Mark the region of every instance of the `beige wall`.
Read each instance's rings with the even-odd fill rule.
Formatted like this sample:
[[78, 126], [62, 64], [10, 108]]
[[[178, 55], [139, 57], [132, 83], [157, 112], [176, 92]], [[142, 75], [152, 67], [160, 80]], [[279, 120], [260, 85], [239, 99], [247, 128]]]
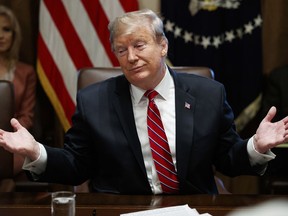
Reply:
[[263, 24], [263, 62], [264, 74], [269, 74], [274, 68], [286, 65], [288, 65], [288, 26], [287, 22], [288, 16], [288, 0], [262, 0]]
[[139, 0], [139, 6], [141, 9], [148, 8], [152, 10], [157, 13], [158, 12], [160, 12], [160, 0]]

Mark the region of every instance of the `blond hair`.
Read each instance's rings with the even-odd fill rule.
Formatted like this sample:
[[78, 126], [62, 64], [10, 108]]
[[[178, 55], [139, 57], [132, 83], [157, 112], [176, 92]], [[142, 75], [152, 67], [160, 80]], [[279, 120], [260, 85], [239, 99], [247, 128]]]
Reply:
[[149, 9], [142, 9], [144, 10], [140, 10], [126, 13], [120, 17], [116, 17], [114, 20], [109, 23], [108, 27], [110, 34], [110, 44], [113, 51], [114, 51], [114, 39], [121, 29], [121, 28], [124, 24], [126, 28], [133, 28], [136, 26], [141, 26], [146, 25], [150, 28], [156, 39], [160, 37], [160, 38], [165, 39], [168, 44], [168, 41], [165, 35], [163, 28], [163, 23], [159, 16], [156, 13]]
[[5, 55], [5, 57], [8, 62], [10, 66], [14, 64], [18, 61], [21, 42], [22, 39], [20, 26], [16, 17], [12, 11], [8, 8], [2, 5], [0, 5], [0, 16], [4, 16], [9, 20], [11, 25], [11, 29], [13, 33], [13, 39], [12, 44], [10, 48]]

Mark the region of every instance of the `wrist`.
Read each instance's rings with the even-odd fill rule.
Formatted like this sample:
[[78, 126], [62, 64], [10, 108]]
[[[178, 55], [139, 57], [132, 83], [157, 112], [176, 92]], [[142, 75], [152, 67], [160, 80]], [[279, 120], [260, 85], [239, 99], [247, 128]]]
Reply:
[[256, 151], [261, 154], [264, 154], [271, 149], [267, 148], [269, 149], [261, 148], [261, 144], [259, 144], [259, 138], [256, 133], [253, 137], [253, 144], [255, 151]]
[[31, 161], [34, 161], [38, 159], [40, 155], [40, 148], [39, 144], [35, 139], [33, 142], [33, 149], [32, 147], [33, 151], [32, 150], [31, 155], [29, 157]]

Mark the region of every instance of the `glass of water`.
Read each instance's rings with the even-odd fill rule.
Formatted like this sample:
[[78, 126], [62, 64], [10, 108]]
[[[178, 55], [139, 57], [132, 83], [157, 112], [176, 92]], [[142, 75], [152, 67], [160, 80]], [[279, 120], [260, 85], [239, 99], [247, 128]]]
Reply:
[[53, 192], [51, 196], [51, 215], [54, 216], [75, 216], [75, 197], [76, 197], [75, 193], [74, 193], [70, 191], [59, 191], [57, 192]]

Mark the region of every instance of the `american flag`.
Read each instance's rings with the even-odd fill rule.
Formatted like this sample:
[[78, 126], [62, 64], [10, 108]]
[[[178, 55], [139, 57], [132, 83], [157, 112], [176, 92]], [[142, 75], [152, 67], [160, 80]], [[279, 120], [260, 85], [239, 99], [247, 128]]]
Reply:
[[65, 131], [71, 126], [71, 118], [75, 110], [77, 86], [77, 71], [81, 68], [85, 67], [98, 66], [106, 67], [119, 65], [117, 60], [111, 50], [109, 42], [109, 34], [107, 26], [109, 21], [122, 14], [129, 11], [138, 10], [138, 0], [59, 0], [55, 1], [51, 0], [41, 0], [40, 4], [39, 21], [39, 28], [37, 60], [37, 70], [40, 81], [56, 112]]

